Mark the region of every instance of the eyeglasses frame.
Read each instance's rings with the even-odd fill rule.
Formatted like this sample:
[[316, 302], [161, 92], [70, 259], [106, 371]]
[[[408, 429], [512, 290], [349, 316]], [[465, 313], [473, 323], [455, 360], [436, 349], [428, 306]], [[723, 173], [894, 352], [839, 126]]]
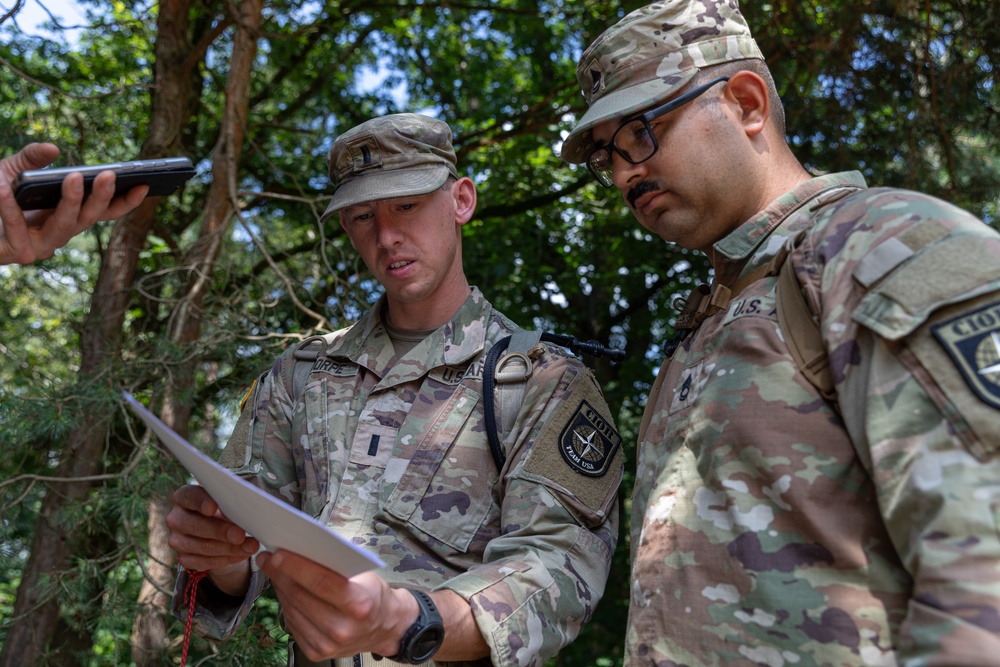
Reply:
[[[639, 164], [648, 160], [658, 151], [659, 145], [655, 135], [649, 125], [650, 122], [692, 101], [720, 82], [728, 81], [730, 76], [721, 76], [699, 86], [648, 111], [635, 115], [623, 120], [612, 136], [610, 142], [598, 147], [591, 153], [586, 162], [587, 168], [599, 183], [606, 188], [613, 188], [613, 182], [605, 182], [601, 175], [591, 165], [593, 156], [603, 150], [608, 152], [609, 160], [613, 165], [612, 152], [616, 152], [624, 159], [631, 164]], [[637, 161], [632, 159], [615, 145], [615, 140], [620, 130], [636, 120], [641, 120], [645, 129], [653, 143], [653, 151], [646, 157]]]

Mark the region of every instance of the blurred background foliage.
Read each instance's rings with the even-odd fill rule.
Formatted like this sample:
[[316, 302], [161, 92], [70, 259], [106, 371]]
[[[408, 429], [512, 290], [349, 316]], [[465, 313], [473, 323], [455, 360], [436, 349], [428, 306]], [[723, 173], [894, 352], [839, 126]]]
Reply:
[[[318, 222], [331, 191], [326, 173], [326, 153], [337, 134], [372, 116], [409, 110], [436, 116], [452, 124], [462, 172], [477, 182], [480, 207], [463, 240], [468, 275], [498, 307], [521, 324], [606, 342], [628, 351], [624, 363], [591, 360], [628, 446], [621, 505], [627, 518], [635, 459], [633, 445], [644, 401], [673, 322], [672, 301], [711, 276], [705, 258], [654, 239], [636, 225], [619, 197], [594, 185], [585, 170], [557, 158], [561, 140], [585, 107], [575, 80], [576, 60], [599, 32], [642, 3], [617, 0], [269, 0], [262, 2], [79, 0], [83, 23], [50, 18], [43, 31], [24, 29], [24, 0], [0, 2], [0, 154], [8, 155], [28, 141], [51, 141], [63, 148], [62, 166], [178, 154], [192, 157], [200, 172], [183, 190], [117, 223], [100, 223], [49, 260], [26, 267], [0, 267], [0, 443], [0, 621], [1, 665], [177, 665], [183, 626], [165, 611], [174, 566], [162, 543], [164, 498], [184, 479], [176, 464], [125, 417], [114, 391], [123, 386], [142, 397], [198, 445], [214, 452], [224, 443], [247, 384], [289, 343], [354, 321], [380, 294], [336, 224]], [[993, 0], [782, 0], [744, 3], [743, 10], [775, 75], [786, 109], [789, 140], [800, 159], [814, 172], [860, 169], [870, 183], [922, 190], [960, 204], [996, 227], [1000, 200], [1000, 5]], [[628, 523], [626, 519], [607, 595], [578, 641], [551, 661], [553, 665], [618, 665], [628, 600]], [[219, 646], [194, 639], [189, 664], [284, 665], [284, 643], [273, 600], [265, 599], [234, 641]]]

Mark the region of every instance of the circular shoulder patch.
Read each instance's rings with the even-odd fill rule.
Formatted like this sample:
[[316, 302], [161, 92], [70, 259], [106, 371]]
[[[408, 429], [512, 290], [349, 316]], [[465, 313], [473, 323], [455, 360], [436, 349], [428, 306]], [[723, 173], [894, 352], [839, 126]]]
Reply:
[[932, 327], [935, 336], [948, 352], [965, 381], [981, 400], [994, 408], [1000, 409], [1000, 303], [994, 303]]
[[617, 432], [588, 401], [583, 400], [570, 418], [559, 439], [560, 452], [567, 463], [576, 471], [587, 476], [598, 477], [602, 476], [608, 471], [610, 463], [621, 444], [621, 438]]

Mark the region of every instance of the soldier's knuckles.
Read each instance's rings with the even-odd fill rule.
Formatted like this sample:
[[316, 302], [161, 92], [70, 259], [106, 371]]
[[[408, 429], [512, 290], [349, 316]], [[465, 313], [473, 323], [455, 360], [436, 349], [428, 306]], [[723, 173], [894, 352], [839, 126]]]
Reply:
[[367, 596], [348, 598], [343, 607], [345, 614], [355, 621], [367, 624], [378, 620], [378, 616], [376, 613], [376, 606], [373, 599]]
[[167, 539], [167, 545], [172, 549], [179, 554], [188, 553], [193, 553], [192, 545], [193, 541], [191, 537], [183, 533], [177, 533], [171, 532], [169, 537]]
[[333, 640], [330, 637], [329, 630], [318, 615], [315, 609], [301, 607], [296, 609], [294, 613], [286, 613], [286, 626], [301, 648], [305, 650], [312, 660], [318, 660], [329, 656]]
[[168, 514], [165, 520], [165, 522], [169, 530], [176, 531], [182, 527], [182, 523], [183, 511], [176, 507], [174, 507]]
[[317, 648], [323, 653], [328, 655], [337, 651], [339, 647], [346, 645], [354, 638], [346, 625], [338, 620], [329, 619], [320, 628], [322, 637], [318, 642]]
[[168, 538], [168, 546], [175, 552], [179, 554], [187, 552], [187, 542], [183, 535], [177, 534], [172, 532]]
[[191, 485], [185, 485], [176, 490], [173, 495], [172, 499], [175, 505], [190, 510], [195, 510], [199, 508], [205, 494], [203, 489], [199, 487]]
[[168, 539], [168, 544], [175, 552], [180, 553], [199, 554], [212, 555], [211, 552], [206, 550], [205, 545], [205, 541], [197, 537], [182, 533], [172, 533]]

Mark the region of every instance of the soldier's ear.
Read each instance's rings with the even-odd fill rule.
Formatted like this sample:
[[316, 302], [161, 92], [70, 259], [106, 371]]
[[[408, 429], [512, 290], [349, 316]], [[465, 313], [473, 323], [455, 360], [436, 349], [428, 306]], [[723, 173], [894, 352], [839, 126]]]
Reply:
[[463, 225], [471, 219], [475, 211], [477, 200], [477, 195], [474, 183], [469, 177], [464, 177], [457, 180], [452, 187], [452, 194], [455, 202], [456, 220], [456, 224]]
[[770, 112], [770, 102], [765, 81], [757, 74], [746, 70], [742, 70], [731, 76], [727, 84], [725, 92], [726, 98], [736, 103], [740, 107], [742, 127], [748, 136], [754, 136], [760, 133], [766, 127]]

